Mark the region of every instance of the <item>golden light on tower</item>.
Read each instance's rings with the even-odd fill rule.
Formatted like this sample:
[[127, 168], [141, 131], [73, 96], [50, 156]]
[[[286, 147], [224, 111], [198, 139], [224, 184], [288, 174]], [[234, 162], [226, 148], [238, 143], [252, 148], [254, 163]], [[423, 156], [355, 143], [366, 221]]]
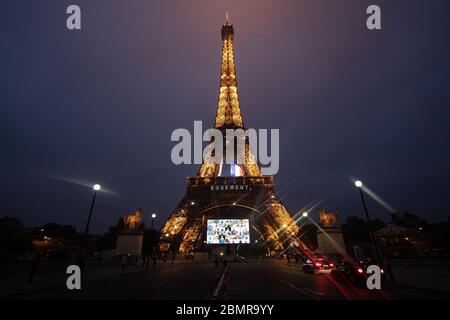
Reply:
[[[160, 249], [164, 251], [172, 248], [182, 253], [195, 250], [203, 250], [206, 243], [207, 231], [207, 220], [212, 217], [225, 218], [225, 210], [229, 211], [226, 216], [241, 219], [245, 218], [252, 221], [251, 230], [255, 231], [259, 238], [255, 242], [260, 242], [262, 246], [270, 243], [270, 247], [276, 251], [283, 251], [283, 239], [299, 233], [299, 228], [286, 208], [276, 195], [272, 176], [263, 176], [248, 142], [245, 142], [244, 158], [242, 163], [233, 163], [230, 172], [224, 173], [223, 169], [223, 158], [218, 160], [213, 155], [213, 149], [206, 149], [203, 160], [196, 177], [187, 177], [187, 189], [186, 194], [163, 225], [161, 230]], [[234, 30], [227, 13], [226, 20], [221, 29], [222, 49], [219, 94], [214, 126], [225, 135], [227, 129], [244, 129], [238, 94], [234, 56]], [[163, 234], [176, 232], [176, 236], [166, 238]], [[224, 145], [229, 141], [225, 138]], [[257, 214], [259, 219], [254, 219]]]

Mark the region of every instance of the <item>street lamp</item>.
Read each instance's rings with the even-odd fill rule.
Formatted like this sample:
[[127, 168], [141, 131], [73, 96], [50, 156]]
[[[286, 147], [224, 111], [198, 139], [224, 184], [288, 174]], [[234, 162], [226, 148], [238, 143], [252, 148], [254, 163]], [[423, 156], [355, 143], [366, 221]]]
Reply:
[[151, 229], [154, 229], [154, 221], [157, 215], [158, 214], [154, 213], [151, 215], [152, 220], [151, 221]]
[[97, 191], [101, 190], [101, 186], [99, 184], [95, 184], [92, 188], [93, 188], [94, 192], [91, 204], [89, 213], [88, 218], [85, 229], [84, 234], [85, 238], [87, 236], [89, 228], [92, 215], [95, 202], [97, 193]]
[[85, 245], [86, 247], [88, 233], [91, 220], [94, 206], [96, 198], [97, 192], [97, 191], [101, 190], [101, 186], [99, 184], [95, 184], [92, 188], [94, 192], [90, 208], [88, 217], [83, 235], [82, 243], [81, 244], [81, 251], [79, 259], [79, 266], [83, 273], [84, 271], [84, 259]]
[[376, 245], [376, 241], [374, 235], [371, 224], [371, 222], [368, 211], [364, 196], [362, 189], [363, 184], [362, 181], [358, 180], [354, 183], [359, 190], [359, 194], [360, 192], [361, 199], [365, 213], [368, 224], [370, 237], [372, 244], [373, 249], [377, 263], [380, 268], [382, 267], [381, 262], [382, 264], [382, 260]]
[[303, 212], [302, 215], [304, 217], [308, 217], [308, 212]]

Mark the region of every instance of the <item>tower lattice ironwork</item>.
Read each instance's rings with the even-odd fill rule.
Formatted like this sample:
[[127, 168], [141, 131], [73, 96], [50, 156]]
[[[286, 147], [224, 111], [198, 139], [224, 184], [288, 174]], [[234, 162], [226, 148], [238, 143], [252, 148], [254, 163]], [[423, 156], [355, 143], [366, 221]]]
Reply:
[[[160, 250], [176, 250], [183, 253], [193, 250], [201, 250], [206, 248], [206, 223], [209, 218], [249, 218], [252, 231], [256, 236], [252, 240], [253, 244], [266, 245], [275, 250], [281, 250], [290, 242], [284, 241], [293, 234], [297, 234], [299, 229], [293, 218], [275, 193], [273, 176], [263, 176], [246, 139], [244, 143], [244, 160], [233, 165], [231, 169], [226, 165], [224, 157], [214, 161], [208, 161], [214, 151], [208, 150], [196, 177], [187, 177], [187, 193], [161, 228]], [[214, 127], [223, 132], [224, 140], [224, 146], [228, 141], [225, 133], [226, 129], [244, 129], [238, 94], [236, 72], [234, 61], [234, 29], [227, 19], [221, 30], [221, 36], [223, 41], [219, 95]]]

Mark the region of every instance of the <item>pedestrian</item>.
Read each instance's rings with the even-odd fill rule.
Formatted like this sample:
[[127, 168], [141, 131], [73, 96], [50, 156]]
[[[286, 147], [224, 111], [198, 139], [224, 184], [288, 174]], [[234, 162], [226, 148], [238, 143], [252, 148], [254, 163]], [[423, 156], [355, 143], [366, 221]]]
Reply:
[[148, 270], [149, 269], [150, 255], [146, 255], [145, 266], [146, 269]]
[[121, 264], [121, 271], [122, 273], [125, 272], [126, 264], [127, 266], [128, 256], [126, 255], [122, 255]]
[[37, 251], [36, 251], [33, 258], [31, 266], [31, 268], [28, 280], [28, 284], [32, 284], [33, 280], [40, 263], [41, 257], [40, 253]]
[[391, 282], [395, 282], [395, 278], [392, 270], [392, 266], [388, 258], [385, 258], [384, 260], [384, 264], [386, 273], [389, 277]]

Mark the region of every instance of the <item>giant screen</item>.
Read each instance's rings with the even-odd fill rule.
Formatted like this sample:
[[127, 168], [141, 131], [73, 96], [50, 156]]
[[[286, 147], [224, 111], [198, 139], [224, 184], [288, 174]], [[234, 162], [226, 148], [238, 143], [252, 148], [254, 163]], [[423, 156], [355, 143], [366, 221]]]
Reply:
[[249, 219], [211, 219], [207, 221], [207, 244], [229, 244], [250, 243]]

